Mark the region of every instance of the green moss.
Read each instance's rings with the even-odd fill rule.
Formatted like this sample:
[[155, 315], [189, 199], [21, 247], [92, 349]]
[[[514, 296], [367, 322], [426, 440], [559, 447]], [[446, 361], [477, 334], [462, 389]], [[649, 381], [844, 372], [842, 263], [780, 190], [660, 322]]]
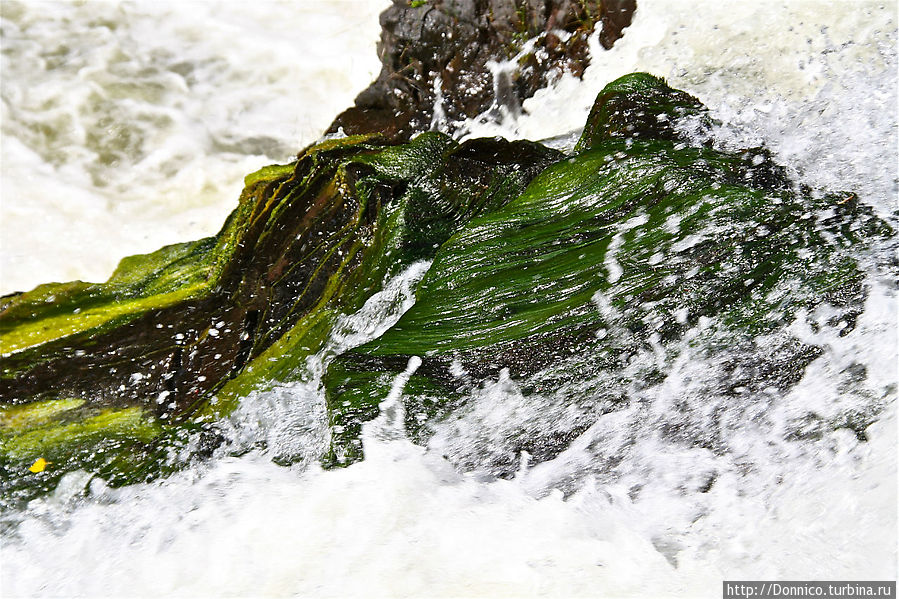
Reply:
[[354, 313], [390, 277], [414, 261], [432, 257], [439, 246], [468, 220], [505, 204], [519, 194], [531, 178], [560, 154], [531, 142], [510, 142], [491, 140], [476, 140], [460, 145], [446, 135], [432, 132], [420, 135], [409, 144], [384, 148], [351, 156], [338, 168], [337, 179], [349, 180], [348, 170], [355, 171], [351, 192], [359, 201], [358, 220], [367, 212], [376, 212], [376, 220], [367, 236], [356, 236], [346, 233], [353, 242], [344, 246], [342, 264], [326, 281], [317, 304], [252, 361], [248, 367], [216, 391], [216, 402], [207, 404], [202, 410], [203, 415], [210, 418], [228, 413], [251, 390], [264, 387], [274, 381], [292, 380], [304, 371], [306, 358], [323, 349], [337, 315]]
[[705, 109], [697, 99], [682, 91], [671, 88], [662, 79], [646, 73], [633, 73], [622, 77], [610, 83], [600, 92], [592, 108], [581, 137], [574, 152], [581, 152], [594, 147], [609, 139], [662, 139], [673, 140], [679, 137], [674, 128], [676, 121], [686, 116], [705, 116]]
[[197, 283], [179, 288], [174, 292], [155, 294], [150, 297], [110, 301], [104, 305], [80, 310], [76, 313], [48, 316], [20, 325], [6, 333], [0, 343], [0, 353], [9, 354], [62, 338], [89, 331], [96, 335], [108, 328], [117, 327], [134, 318], [152, 309], [164, 308], [191, 297], [195, 296], [207, 288], [206, 284]]
[[[846, 194], [815, 199], [795, 193], [782, 170], [762, 148], [731, 154], [684, 145], [673, 123], [683, 116], [707, 119], [699, 101], [645, 73], [613, 81], [597, 98], [574, 157], [525, 141], [474, 140], [461, 144], [438, 132], [424, 133], [408, 144], [388, 147], [374, 135], [332, 139], [306, 149], [293, 164], [268, 166], [248, 176], [240, 202], [216, 236], [124, 259], [106, 284], [55, 283], [0, 299], [0, 350], [4, 355], [0, 391], [5, 404], [0, 415], [0, 484], [22, 499], [49, 488], [53, 476], [77, 466], [124, 484], [166, 473], [182, 464], [166, 457], [206, 430], [201, 424], [226, 415], [251, 391], [304, 376], [306, 359], [324, 349], [337, 317], [355, 312], [394, 275], [416, 260], [434, 259], [416, 293], [417, 303], [379, 338], [333, 359], [324, 378], [333, 443], [326, 464], [347, 464], [363, 457], [359, 433], [412, 355], [422, 357], [422, 364], [403, 389], [407, 431], [417, 442], [426, 440], [431, 424], [462, 404], [472, 383], [505, 367], [528, 388], [561, 384], [585, 371], [618, 368], [625, 357], [652, 344], [677, 340], [703, 316], [743, 341], [784, 327], [798, 310], [829, 302], [848, 313], [859, 308], [863, 277], [847, 249], [892, 231]], [[47, 474], [23, 478], [22, 472], [39, 456], [52, 462]], [[472, 379], [453, 377], [452, 363], [462, 364]]]
[[57, 399], [18, 405], [0, 406], [0, 435], [10, 435], [14, 433], [30, 430], [45, 425], [52, 419], [67, 411], [80, 407], [86, 402], [82, 399]]
[[295, 169], [296, 163], [291, 163], [286, 165], [268, 165], [248, 175], [244, 179], [245, 187], [250, 187], [259, 182], [276, 180], [280, 180], [285, 178], [292, 174]]
[[[148, 449], [165, 429], [139, 407], [120, 409], [91, 406], [81, 399], [50, 400], [19, 406], [4, 406], [0, 415], [0, 505], [5, 509], [21, 505], [34, 496], [54, 490], [63, 474], [78, 470], [93, 472], [120, 484], [144, 480], [140, 474], [150, 466], [158, 470], [165, 461], [159, 456], [147, 463]], [[37, 460], [43, 460], [44, 468], [36, 472], [30, 469]]]
[[101, 438], [127, 438], [148, 442], [157, 436], [162, 430], [153, 418], [148, 418], [139, 407], [120, 409], [103, 409], [89, 417], [79, 414], [79, 420], [69, 422], [64, 416], [73, 417], [70, 411], [75, 407], [45, 407], [46, 412], [52, 410], [57, 418], [45, 419], [40, 422], [32, 421], [12, 434], [8, 434], [5, 427], [0, 435], [0, 452], [7, 458], [18, 460], [30, 460], [43, 457], [63, 460], [75, 447], [91, 443]]
[[[736, 343], [786, 327], [799, 309], [810, 309], [825, 301], [855, 311], [862, 300], [861, 273], [845, 248], [891, 232], [871, 211], [836, 194], [817, 201], [793, 192], [781, 170], [762, 149], [733, 154], [685, 146], [673, 133], [671, 121], [689, 111], [702, 111], [697, 101], [650, 75], [636, 74], [615, 81], [600, 94], [576, 156], [558, 162], [538, 175], [519, 197], [468, 222], [442, 245], [416, 294], [417, 302], [381, 337], [338, 357], [325, 379], [333, 422], [352, 422], [333, 442], [347, 444], [346, 431], [357, 432], [383, 397], [369, 382], [401, 373], [410, 355], [425, 359], [418, 375], [428, 378], [432, 400], [452, 406], [459, 393], [448, 366], [455, 360], [475, 376], [495, 376], [502, 367], [525, 382], [553, 364], [566, 364], [553, 385], [602, 367], [620, 368], [619, 356], [631, 355], [652, 344], [677, 339], [702, 318], [709, 318]], [[331, 454], [358, 457], [355, 448], [335, 447]]]
[[[323, 349], [337, 317], [357, 311], [391, 277], [416, 260], [432, 258], [439, 246], [469, 220], [503, 206], [521, 192], [533, 176], [561, 155], [530, 141], [475, 140], [461, 145], [442, 133], [425, 133], [403, 146], [384, 146], [373, 135], [333, 139], [306, 149], [294, 164], [269, 166], [247, 176], [240, 203], [216, 236], [123, 259], [108, 282], [51, 284], [4, 299], [0, 319], [4, 359], [0, 393], [4, 402], [33, 402], [33, 411], [17, 407], [16, 422], [27, 422], [31, 428], [5, 434], [1, 462], [18, 472], [35, 453], [55, 463], [48, 471], [58, 473], [81, 466], [121, 484], [141, 480], [179, 467], [165, 456], [176, 455], [187, 431], [206, 434], [196, 426], [227, 415], [251, 391], [304, 376], [307, 358]], [[90, 398], [75, 404], [53, 398], [61, 396]], [[17, 487], [13, 476], [13, 489], [46, 490], [46, 485]], [[38, 478], [49, 485], [49, 473]]]

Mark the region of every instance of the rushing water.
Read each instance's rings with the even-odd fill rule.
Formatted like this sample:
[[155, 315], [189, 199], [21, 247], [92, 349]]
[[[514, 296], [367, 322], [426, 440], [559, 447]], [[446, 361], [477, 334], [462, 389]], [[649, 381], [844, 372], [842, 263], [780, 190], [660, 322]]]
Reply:
[[0, 293], [28, 289], [47, 280], [106, 280], [122, 256], [154, 250], [163, 245], [214, 234], [237, 202], [245, 175], [268, 163], [288, 161], [301, 148], [317, 139], [334, 118], [377, 73], [380, 65], [373, 47], [380, 33], [376, 17], [388, 2], [372, 0], [281, 2], [152, 2], [126, 3], [93, 1], [73, 3], [3, 1], [2, 10], [2, 228]]
[[[628, 389], [628, 407], [598, 417], [559, 457], [536, 465], [516, 454], [516, 476], [499, 480], [492, 466], [509, 458], [508, 438], [532, 431], [564, 430], [572, 408], [550, 397], [527, 401], [509, 378], [485, 381], [458, 416], [439, 427], [427, 447], [413, 446], [401, 432], [401, 406], [386, 398], [381, 417], [364, 427], [365, 461], [342, 470], [323, 472], [312, 459], [288, 468], [272, 462], [279, 454], [317, 456], [329, 440], [318, 377], [328, 356], [378, 335], [413, 302], [411, 290], [428, 265], [416, 264], [338, 326], [328, 348], [309, 363], [307, 380], [249, 396], [228, 423], [233, 443], [213, 461], [155, 484], [109, 489], [85, 473], [70, 473], [53, 496], [9, 517], [20, 522], [15, 536], [3, 539], [2, 594], [237, 596], [719, 596], [721, 579], [880, 579], [896, 577], [897, 323], [896, 272], [887, 246], [860, 257], [868, 272], [866, 310], [848, 336], [823, 325], [824, 312], [799, 316], [790, 332], [825, 350], [790, 392], [750, 391], [736, 398], [719, 390], [720, 364], [685, 345], [669, 363], [665, 381], [649, 389]], [[317, 135], [373, 73], [376, 4], [333, 1], [325, 3], [140, 5], [3, 5], [3, 288], [26, 287], [44, 279], [105, 277], [117, 256], [213, 231], [236, 198], [241, 176], [262, 162], [284, 158]], [[598, 90], [612, 78], [645, 69], [698, 96], [723, 124], [714, 131], [714, 143], [727, 149], [766, 144], [797, 179], [817, 189], [850, 189], [895, 224], [897, 185], [897, 8], [890, 2], [696, 3], [642, 0], [633, 24], [610, 52], [597, 49], [583, 82], [564, 77], [523, 104], [525, 113], [512, 122], [470, 121], [465, 134], [543, 139], [580, 127]], [[862, 439], [849, 429], [819, 426], [859, 412], [874, 416]], [[700, 441], [712, 431], [715, 449]]]

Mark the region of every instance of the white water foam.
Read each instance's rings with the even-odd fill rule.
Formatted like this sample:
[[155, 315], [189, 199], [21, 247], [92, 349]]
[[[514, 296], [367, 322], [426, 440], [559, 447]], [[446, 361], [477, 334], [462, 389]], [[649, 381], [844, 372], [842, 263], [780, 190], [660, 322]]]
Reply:
[[387, 6], [386, 0], [332, 0], [328, 3], [261, 0], [256, 2], [49, 3], [4, 1], [2, 5], [2, 190], [0, 206], [0, 293], [25, 290], [47, 281], [106, 280], [121, 257], [216, 233], [227, 215], [236, 205], [245, 175], [268, 163], [289, 161], [298, 150], [317, 139], [332, 120], [374, 78], [380, 67], [374, 48], [380, 32], [376, 15]]
[[[701, 375], [706, 365], [685, 359], [672, 370], [666, 382], [631, 408], [603, 419], [555, 460], [521, 470], [514, 480], [499, 480], [474, 472], [462, 475], [441, 455], [446, 447], [421, 448], [406, 440], [396, 425], [402, 415], [383, 416], [364, 426], [366, 460], [343, 470], [323, 471], [312, 462], [283, 469], [258, 452], [215, 460], [206, 468], [177, 475], [161, 483], [111, 490], [95, 479], [86, 502], [79, 497], [86, 477], [74, 472], [52, 498], [34, 502], [14, 541], [4, 541], [2, 571], [4, 595], [85, 596], [274, 596], [355, 597], [584, 596], [718, 596], [723, 578], [885, 578], [895, 562], [890, 496], [895, 497], [895, 413], [867, 428], [868, 443], [843, 430], [806, 445], [784, 442], [776, 422], [791, 405], [840, 399], [832, 385], [846, 360], [883, 368], [896, 359], [869, 344], [880, 334], [883, 309], [895, 316], [895, 299], [875, 293], [847, 346], [820, 359], [767, 423], [735, 408], [730, 450], [721, 457], [656, 434], [672, 415], [665, 399], [691, 389], [687, 374]], [[511, 411], [507, 403], [520, 395], [509, 380], [486, 388], [475, 401], [501, 418], [486, 425], [528, 424], [535, 417], [533, 403]], [[622, 453], [614, 479], [582, 475], [576, 491], [567, 497], [554, 488], [584, 459], [591, 464], [604, 458], [586, 446], [598, 442], [606, 454]], [[269, 391], [304, 413], [322, 413], [319, 385], [314, 381]], [[458, 444], [467, 445], [479, 423], [463, 415]], [[699, 402], [690, 417], [703, 424], [702, 410], [722, 407]], [[711, 471], [718, 470], [712, 489], [701, 492], [702, 479]], [[250, 398], [245, 403], [246, 414], [269, 409]], [[326, 440], [327, 430], [321, 417], [313, 433]], [[870, 382], [872, 390], [890, 379], [881, 375]], [[356, 325], [369, 327], [368, 315]]]
[[[637, 392], [632, 405], [600, 417], [555, 459], [528, 467], [526, 455], [514, 480], [497, 479], [477, 467], [519, 430], [544, 429], [566, 418], [567, 405], [546, 403], [537, 411], [508, 377], [487, 383], [475, 393], [458, 420], [439, 427], [428, 449], [377, 431], [383, 420], [365, 425], [366, 461], [328, 473], [315, 466], [278, 467], [270, 459], [277, 451], [224, 458], [159, 483], [112, 490], [95, 481], [87, 502], [72, 494], [84, 481], [71, 478], [52, 499], [34, 503], [14, 539], [3, 539], [2, 582], [4, 595], [91, 596], [524, 596], [573, 597], [720, 596], [721, 579], [892, 579], [896, 578], [897, 302], [894, 275], [871, 263], [867, 307], [854, 330], [841, 338], [833, 329], [808, 326], [822, 314], [801, 315], [791, 331], [823, 348], [798, 385], [785, 394], [764, 392], [734, 400], [716, 392], [717, 363], [687, 352], [671, 359], [663, 384]], [[610, 52], [597, 51], [584, 83], [566, 79], [524, 103], [526, 115], [478, 131], [539, 139], [581, 126], [595, 94], [608, 80], [633, 70], [649, 70], [701, 97], [724, 123], [718, 142], [736, 147], [763, 142], [807, 184], [856, 191], [885, 214], [896, 207], [896, 7], [888, 3], [684, 3], [643, 0], [632, 27]], [[312, 416], [302, 421], [311, 449], [292, 445], [289, 452], [313, 454], [327, 439], [314, 375], [307, 383], [276, 389], [257, 404], [266, 443], [277, 446], [291, 435], [265, 437], [272, 418], [283, 419], [270, 405]], [[879, 419], [864, 430], [867, 442], [846, 428], [812, 428], [803, 439], [788, 438], [811, 413], [825, 422], [863, 408], [879, 409]], [[386, 324], [369, 314], [347, 330], [375, 333]], [[708, 429], [718, 431], [719, 451], [692, 444]], [[404, 306], [409, 295], [401, 291], [389, 305]], [[245, 401], [243, 414], [252, 418], [254, 402]]]

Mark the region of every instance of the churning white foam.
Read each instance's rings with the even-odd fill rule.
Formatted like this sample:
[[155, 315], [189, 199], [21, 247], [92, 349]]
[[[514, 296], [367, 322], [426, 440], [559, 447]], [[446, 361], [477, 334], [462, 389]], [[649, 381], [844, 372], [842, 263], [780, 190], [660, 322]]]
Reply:
[[[661, 386], [626, 410], [605, 416], [557, 459], [521, 470], [513, 480], [494, 479], [479, 472], [461, 473], [438, 452], [414, 445], [402, 435], [402, 414], [383, 415], [364, 426], [365, 461], [338, 471], [322, 471], [314, 462], [279, 468], [270, 459], [278, 450], [216, 459], [209, 465], [154, 484], [111, 489], [94, 479], [85, 502], [80, 491], [88, 476], [73, 472], [53, 497], [33, 503], [14, 539], [4, 540], [2, 571], [4, 594], [60, 596], [267, 596], [362, 597], [401, 596], [527, 596], [572, 597], [719, 596], [721, 579], [888, 578], [895, 563], [895, 411], [868, 428], [866, 444], [844, 429], [805, 445], [783, 440], [778, 422], [791, 408], [837, 399], [833, 386], [846, 359], [875, 368], [896, 359], [870, 345], [879, 336], [883, 309], [895, 316], [895, 299], [879, 291], [869, 299], [868, 311], [843, 350], [829, 349], [790, 395], [768, 403], [774, 414], [734, 422], [729, 451], [721, 456], [657, 434], [670, 415], [666, 397], [681, 397], [692, 389], [687, 374], [699, 376], [711, 365], [681, 360]], [[284, 408], [322, 415], [322, 392], [314, 380], [270, 391], [273, 397], [247, 397], [242, 421], [256, 409], [269, 418], [272, 401], [285, 400]], [[566, 497], [554, 487], [585, 463], [605, 460], [603, 453], [621, 456], [610, 477], [581, 475], [575, 490]], [[500, 407], [519, 396], [508, 382], [487, 386], [473, 401]], [[523, 405], [501, 413], [523, 425], [538, 415], [539, 407]], [[306, 439], [328, 438], [324, 417], [314, 427], [292, 431]], [[735, 420], [747, 416], [745, 406], [732, 410], [713, 402], [711, 408]], [[470, 419], [457, 430], [464, 444], [480, 422]], [[697, 403], [691, 416], [701, 425], [706, 404]], [[710, 471], [717, 475], [711, 489], [698, 489]], [[884, 377], [875, 377], [868, 390], [877, 390]]]
[[387, 0], [333, 0], [327, 3], [262, 0], [257, 2], [2, 2], [2, 199], [0, 217], [0, 293], [29, 289], [45, 281], [106, 280], [122, 256], [155, 250], [160, 246], [214, 234], [237, 202], [245, 175], [268, 163], [289, 161], [302, 147], [318, 138], [330, 123], [376, 75], [380, 66], [374, 47], [379, 35], [377, 17]]

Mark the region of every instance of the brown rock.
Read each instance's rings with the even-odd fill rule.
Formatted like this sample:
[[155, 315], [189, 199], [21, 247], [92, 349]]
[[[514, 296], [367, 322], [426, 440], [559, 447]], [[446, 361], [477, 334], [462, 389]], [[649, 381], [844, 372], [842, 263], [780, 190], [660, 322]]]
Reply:
[[[599, 43], [607, 49], [622, 35], [622, 30], [629, 25], [636, 6], [636, 0], [525, 0], [430, 0], [426, 2], [394, 0], [394, 4], [381, 15], [382, 35], [378, 50], [383, 66], [378, 78], [356, 98], [355, 104], [336, 118], [328, 132], [336, 132], [340, 127], [348, 134], [380, 132], [396, 142], [406, 141], [416, 132], [439, 127], [450, 132], [456, 129], [456, 122], [492, 111], [495, 118], [503, 111], [518, 112], [522, 101], [566, 71], [581, 77], [590, 60], [587, 41], [597, 22], [604, 24]], [[495, 76], [490, 67], [519, 55], [518, 65]], [[529, 52], [521, 53], [530, 39], [536, 39]], [[440, 112], [435, 117], [435, 105], [439, 97]]]

